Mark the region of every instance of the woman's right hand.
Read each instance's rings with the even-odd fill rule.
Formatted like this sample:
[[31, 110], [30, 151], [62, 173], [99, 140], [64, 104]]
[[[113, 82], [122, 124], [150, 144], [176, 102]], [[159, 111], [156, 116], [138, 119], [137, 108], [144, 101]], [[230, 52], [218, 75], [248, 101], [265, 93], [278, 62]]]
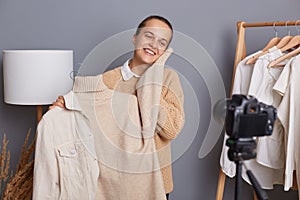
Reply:
[[66, 108], [65, 105], [64, 97], [63, 96], [59, 96], [56, 100], [51, 106], [49, 106], [48, 110], [50, 110], [54, 108], [55, 108], [55, 106], [61, 107], [62, 108]]

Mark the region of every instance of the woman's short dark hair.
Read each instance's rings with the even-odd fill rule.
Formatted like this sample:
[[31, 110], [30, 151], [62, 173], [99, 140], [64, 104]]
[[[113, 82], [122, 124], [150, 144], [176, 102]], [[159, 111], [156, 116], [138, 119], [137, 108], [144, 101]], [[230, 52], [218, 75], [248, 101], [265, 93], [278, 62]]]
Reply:
[[[152, 15], [150, 16], [149, 16], [142, 21], [138, 26], [136, 30], [136, 33], [134, 34], [138, 35], [140, 32], [141, 28], [145, 27], [147, 22], [148, 21], [154, 19], [155, 19], [159, 20], [163, 22], [171, 29], [172, 33], [173, 36], [173, 28], [171, 23], [165, 18], [161, 16], [157, 15]], [[172, 35], [170, 40], [171, 42], [172, 37]]]

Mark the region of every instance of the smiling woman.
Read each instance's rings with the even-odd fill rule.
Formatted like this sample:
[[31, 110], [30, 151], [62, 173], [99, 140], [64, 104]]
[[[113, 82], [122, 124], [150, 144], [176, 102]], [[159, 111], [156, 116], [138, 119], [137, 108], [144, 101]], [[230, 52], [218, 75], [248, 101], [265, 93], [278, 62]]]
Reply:
[[[168, 20], [160, 16], [149, 16], [140, 23], [132, 40], [135, 47], [133, 58], [129, 60], [122, 66], [106, 72], [103, 75], [103, 82], [111, 89], [131, 94], [136, 95], [136, 84], [142, 74], [161, 56], [165, 53], [172, 39], [173, 34], [173, 30], [172, 26]], [[171, 150], [170, 142], [177, 137], [183, 127], [184, 123], [183, 96], [183, 92], [179, 78], [176, 72], [170, 69], [164, 69], [164, 73], [159, 112], [156, 130], [154, 137], [164, 183], [164, 187], [168, 200], [168, 195], [173, 189], [172, 169]]]
[[[153, 134], [150, 138], [155, 144], [154, 152], [158, 158], [159, 164], [158, 169], [162, 183], [158, 190], [162, 190], [166, 195], [167, 200], [169, 195], [173, 188], [172, 170], [171, 147], [171, 141], [177, 137], [184, 125], [183, 93], [180, 81], [177, 73], [173, 69], [164, 68], [164, 63], [173, 50], [167, 48], [172, 40], [173, 30], [171, 24], [164, 18], [160, 16], [149, 16], [141, 22], [132, 38], [132, 41], [135, 47], [133, 57], [124, 63], [124, 65], [103, 73], [103, 82], [109, 89], [137, 97], [139, 107], [141, 122], [154, 119]], [[54, 106], [65, 107], [64, 99], [59, 98], [57, 102], [52, 105]], [[142, 106], [144, 101], [155, 101], [155, 107], [151, 106]], [[116, 115], [119, 115], [127, 110], [126, 105], [122, 105], [122, 112], [116, 113]], [[115, 194], [122, 199], [128, 199], [125, 194]], [[142, 132], [144, 140], [149, 139], [146, 132]], [[152, 119], [152, 116], [155, 109], [158, 115]], [[148, 73], [152, 73], [152, 79], [146, 78]], [[143, 199], [153, 199], [152, 197], [143, 195]], [[156, 70], [158, 66], [163, 67], [161, 72]], [[150, 111], [143, 112], [143, 107], [147, 107]], [[153, 127], [146, 123], [142, 128]], [[139, 188], [131, 188], [129, 189], [136, 192]], [[146, 88], [144, 93], [139, 92], [142, 88]], [[148, 84], [142, 85], [138, 83], [143, 81]], [[161, 77], [162, 80], [157, 84], [158, 77]], [[113, 180], [118, 179], [118, 176], [110, 178]], [[122, 166], [120, 166], [116, 171], [121, 171]], [[157, 168], [151, 170], [157, 173]], [[79, 87], [89, 87], [88, 82], [85, 86]], [[138, 145], [138, 141], [136, 144], [130, 144], [134, 146]], [[132, 108], [127, 111], [132, 113]], [[153, 89], [158, 86], [159, 90]], [[139, 173], [139, 171], [135, 171], [134, 174]], [[131, 183], [120, 183], [129, 185]], [[153, 91], [159, 91], [154, 94]], [[101, 174], [99, 179], [101, 183]], [[114, 132], [112, 129], [109, 133]], [[151, 119], [148, 119], [149, 115]]]

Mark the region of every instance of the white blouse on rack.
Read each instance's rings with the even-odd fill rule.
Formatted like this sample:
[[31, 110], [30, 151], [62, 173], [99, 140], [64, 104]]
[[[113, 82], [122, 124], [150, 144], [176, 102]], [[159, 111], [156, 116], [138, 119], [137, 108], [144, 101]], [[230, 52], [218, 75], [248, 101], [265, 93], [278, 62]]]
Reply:
[[300, 185], [300, 175], [299, 177], [300, 169], [300, 159], [299, 155], [300, 151], [300, 54], [290, 61], [288, 65], [285, 66], [278, 80], [274, 86], [273, 89], [283, 96], [282, 100], [278, 108], [278, 117], [284, 126], [285, 134], [284, 140], [286, 148], [285, 151], [285, 171], [284, 190], [289, 190], [293, 184], [293, 172], [295, 169], [297, 174], [297, 178], [298, 190]]
[[[242, 94], [247, 95], [253, 69], [253, 64], [246, 64], [246, 61], [253, 56], [254, 56], [262, 51], [258, 51], [258, 52], [252, 54], [248, 56], [239, 63], [236, 69], [236, 71], [234, 79], [234, 84], [232, 90], [233, 90], [232, 94]], [[230, 161], [227, 156], [227, 154], [229, 147], [226, 146], [226, 140], [229, 138], [225, 133], [224, 138], [223, 147], [220, 159], [220, 163], [222, 170], [227, 176], [231, 177], [231, 178], [235, 176], [235, 172], [236, 168], [235, 163]]]

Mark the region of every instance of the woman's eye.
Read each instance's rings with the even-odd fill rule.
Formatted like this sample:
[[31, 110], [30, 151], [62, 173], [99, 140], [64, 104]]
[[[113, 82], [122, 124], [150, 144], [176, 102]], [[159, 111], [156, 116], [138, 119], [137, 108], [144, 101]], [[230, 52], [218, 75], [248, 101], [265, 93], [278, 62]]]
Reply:
[[153, 36], [150, 34], [145, 34], [145, 37], [148, 39], [153, 39]]
[[160, 44], [163, 48], [164, 47], [167, 45], [166, 42], [160, 42]]

